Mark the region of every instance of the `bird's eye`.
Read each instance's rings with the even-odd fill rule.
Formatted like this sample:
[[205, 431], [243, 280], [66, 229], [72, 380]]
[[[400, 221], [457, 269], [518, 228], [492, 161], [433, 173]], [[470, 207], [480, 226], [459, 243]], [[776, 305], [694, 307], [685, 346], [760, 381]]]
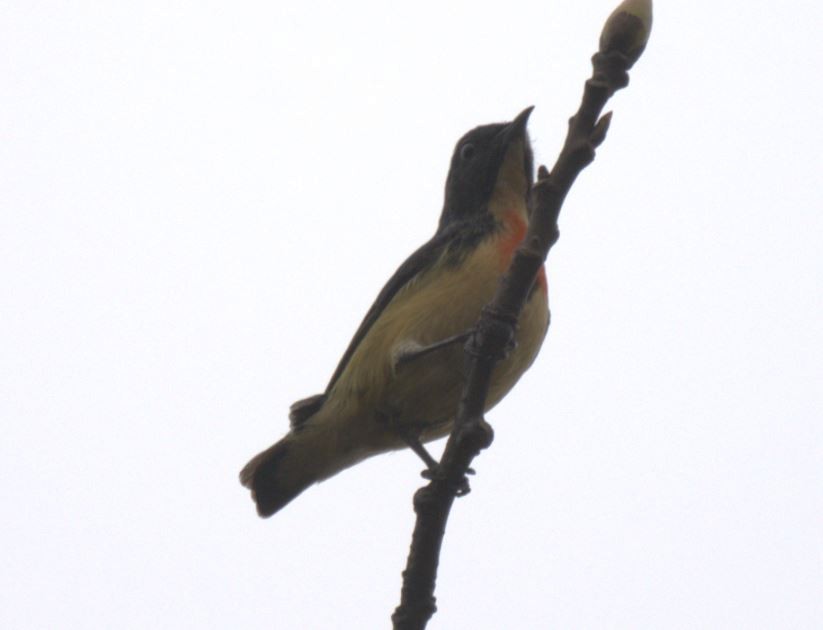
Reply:
[[463, 160], [468, 160], [472, 159], [475, 154], [475, 146], [471, 143], [467, 143], [461, 148], [460, 155]]

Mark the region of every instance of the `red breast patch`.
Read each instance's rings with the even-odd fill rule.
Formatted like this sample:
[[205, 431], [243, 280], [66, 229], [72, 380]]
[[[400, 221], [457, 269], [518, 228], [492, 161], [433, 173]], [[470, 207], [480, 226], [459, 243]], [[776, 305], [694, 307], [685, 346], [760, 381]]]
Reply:
[[[521, 214], [515, 210], [508, 210], [503, 217], [503, 220], [506, 232], [499, 242], [499, 251], [501, 259], [501, 266], [503, 270], [507, 269], [510, 264], [515, 251], [523, 240], [527, 230], [527, 224]], [[545, 271], [545, 264], [538, 271], [536, 281], [545, 294], [547, 292], [547, 281]]]

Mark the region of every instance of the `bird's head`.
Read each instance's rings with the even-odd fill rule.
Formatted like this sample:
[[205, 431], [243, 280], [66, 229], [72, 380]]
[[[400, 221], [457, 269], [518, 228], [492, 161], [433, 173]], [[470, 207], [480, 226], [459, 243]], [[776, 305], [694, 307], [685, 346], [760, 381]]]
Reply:
[[485, 125], [477, 127], [467, 133], [458, 141], [453, 154], [446, 184], [444, 205], [440, 220], [439, 230], [457, 222], [474, 220], [490, 212], [490, 203], [493, 198], [517, 197], [524, 201], [533, 182], [533, 155], [526, 125], [534, 107], [527, 107], [511, 122]]

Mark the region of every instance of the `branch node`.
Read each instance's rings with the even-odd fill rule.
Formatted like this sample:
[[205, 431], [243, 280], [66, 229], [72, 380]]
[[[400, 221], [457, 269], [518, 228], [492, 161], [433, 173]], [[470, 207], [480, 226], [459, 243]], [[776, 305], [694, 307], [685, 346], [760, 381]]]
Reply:
[[494, 431], [492, 427], [482, 416], [471, 420], [461, 425], [456, 432], [456, 438], [458, 443], [475, 453], [480, 451], [489, 447], [493, 441], [494, 437]]
[[415, 511], [418, 515], [425, 514], [432, 514], [436, 512], [439, 507], [439, 497], [435, 487], [431, 482], [416, 491], [413, 497], [413, 506]]
[[537, 177], [539, 183], [550, 178], [550, 172], [545, 165], [539, 165]]
[[[437, 610], [435, 597], [432, 595], [417, 600], [412, 604], [406, 604], [405, 607], [398, 607], [392, 617], [392, 621], [394, 630], [413, 630], [424, 627], [426, 622]], [[405, 581], [407, 570], [402, 573]]]
[[616, 91], [625, 87], [629, 84], [628, 66], [629, 62], [626, 56], [618, 51], [597, 52], [592, 56], [593, 76], [586, 83], [589, 89], [604, 90], [609, 98]]
[[595, 125], [589, 137], [589, 141], [593, 149], [599, 147], [605, 139], [612, 117], [612, 113], [610, 110], [600, 118]]

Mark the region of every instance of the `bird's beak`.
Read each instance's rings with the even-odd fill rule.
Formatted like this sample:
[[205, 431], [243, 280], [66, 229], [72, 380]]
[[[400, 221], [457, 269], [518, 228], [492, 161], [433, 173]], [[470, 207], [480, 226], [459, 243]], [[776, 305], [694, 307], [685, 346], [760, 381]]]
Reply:
[[505, 127], [502, 131], [501, 136], [503, 147], [507, 146], [513, 141], [519, 138], [523, 138], [525, 134], [529, 118], [535, 106], [529, 106], [516, 116], [514, 120]]
[[531, 112], [534, 108], [530, 106], [517, 115], [515, 119], [503, 127], [496, 139], [498, 145], [499, 157], [497, 177], [495, 185], [495, 190], [511, 189], [527, 195], [532, 181], [532, 155], [526, 129]]

